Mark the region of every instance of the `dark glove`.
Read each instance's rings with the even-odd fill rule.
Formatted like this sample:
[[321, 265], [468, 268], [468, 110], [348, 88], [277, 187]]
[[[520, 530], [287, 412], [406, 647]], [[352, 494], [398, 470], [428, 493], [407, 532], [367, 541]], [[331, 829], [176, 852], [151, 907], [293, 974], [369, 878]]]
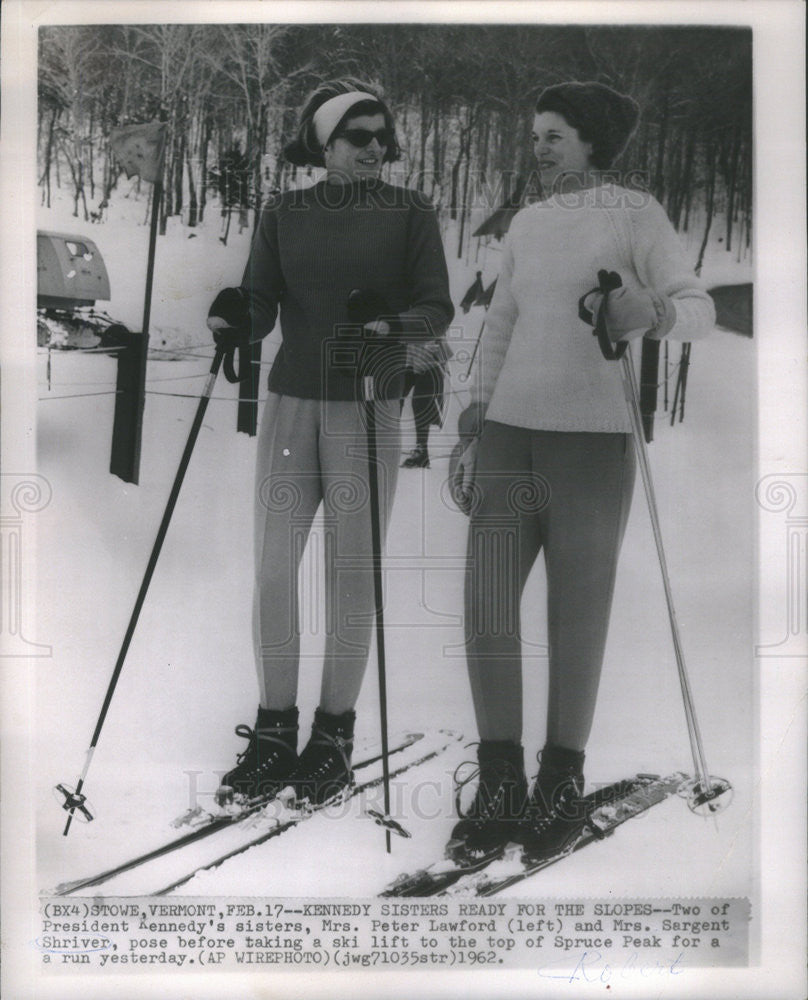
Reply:
[[213, 330], [213, 340], [217, 347], [222, 347], [226, 354], [232, 355], [234, 351], [248, 349], [251, 344], [248, 331], [241, 329], [237, 329], [225, 327], [218, 330]]
[[354, 289], [349, 293], [346, 305], [348, 316], [350, 322], [364, 325], [379, 319], [386, 319], [389, 324], [395, 315], [390, 308], [385, 298], [378, 292], [374, 290]]
[[234, 348], [248, 344], [250, 340], [251, 320], [248, 295], [242, 288], [226, 288], [218, 293], [209, 310], [207, 324], [212, 333], [216, 344]]
[[[246, 378], [249, 370], [248, 353], [250, 346], [251, 320], [248, 295], [242, 288], [227, 288], [219, 292], [210, 308], [207, 320], [207, 326], [212, 333], [214, 342], [224, 353], [224, 371], [229, 382], [236, 382]], [[234, 356], [237, 349], [240, 357], [239, 369], [244, 375], [237, 374], [234, 365]]]
[[363, 327], [357, 346], [357, 360], [354, 374], [360, 377], [370, 376], [373, 380], [373, 391], [377, 398], [392, 398], [400, 394], [403, 387], [403, 373], [406, 363], [406, 345], [391, 333], [397, 317], [382, 294], [372, 289], [354, 289], [349, 293], [346, 303], [346, 309], [349, 321]]

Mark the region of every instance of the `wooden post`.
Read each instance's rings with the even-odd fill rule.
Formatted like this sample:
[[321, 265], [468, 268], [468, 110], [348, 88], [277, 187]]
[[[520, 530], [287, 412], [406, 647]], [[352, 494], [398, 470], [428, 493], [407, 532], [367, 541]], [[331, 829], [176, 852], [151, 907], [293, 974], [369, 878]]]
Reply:
[[119, 477], [125, 482], [138, 484], [141, 427], [145, 400], [145, 368], [146, 354], [142, 346], [142, 334], [130, 332], [122, 326], [115, 329], [115, 343], [121, 345], [117, 366], [116, 397], [113, 425], [110, 467], [110, 473]]
[[157, 231], [162, 190], [162, 180], [156, 180], [153, 189], [142, 333], [131, 333], [122, 327], [116, 334], [124, 343], [124, 349], [119, 356], [118, 364], [110, 472], [123, 480], [138, 485], [142, 435], [142, 422], [145, 403], [145, 389], [150, 317]]

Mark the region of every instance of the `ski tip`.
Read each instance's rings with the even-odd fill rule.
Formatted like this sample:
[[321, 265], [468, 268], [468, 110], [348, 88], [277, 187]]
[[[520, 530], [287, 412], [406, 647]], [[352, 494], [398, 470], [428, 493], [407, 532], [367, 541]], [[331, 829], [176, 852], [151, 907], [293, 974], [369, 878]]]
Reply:
[[59, 883], [56, 887], [41, 894], [48, 896], [62, 896], [69, 895], [83, 887], [87, 882], [87, 878], [82, 878]]

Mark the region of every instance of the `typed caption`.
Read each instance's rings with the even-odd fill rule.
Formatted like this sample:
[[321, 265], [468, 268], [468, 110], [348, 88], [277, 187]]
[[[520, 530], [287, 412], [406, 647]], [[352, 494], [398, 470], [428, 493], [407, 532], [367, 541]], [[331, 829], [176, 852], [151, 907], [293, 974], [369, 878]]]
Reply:
[[698, 968], [748, 965], [750, 905], [748, 898], [492, 900], [466, 898], [337, 900], [246, 898], [169, 898], [99, 897], [43, 898], [40, 908], [40, 933], [32, 944], [48, 972], [99, 969], [112, 973], [131, 971], [246, 971], [273, 966], [290, 970], [473, 968], [535, 969], [539, 976], [558, 980], [604, 982], [614, 976], [677, 976]]

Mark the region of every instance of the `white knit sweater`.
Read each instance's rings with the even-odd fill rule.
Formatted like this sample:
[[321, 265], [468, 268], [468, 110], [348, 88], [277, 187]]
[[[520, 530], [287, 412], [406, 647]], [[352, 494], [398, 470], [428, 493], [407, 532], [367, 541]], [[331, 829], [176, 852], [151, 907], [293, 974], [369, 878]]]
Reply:
[[667, 337], [688, 342], [707, 336], [715, 322], [714, 305], [687, 260], [679, 238], [660, 204], [651, 195], [610, 184], [574, 194], [560, 195], [524, 208], [514, 218], [504, 245], [501, 271], [488, 313], [476, 372], [474, 399], [488, 404], [487, 418], [526, 428], [562, 431], [630, 432], [630, 425], [617, 362], [604, 360], [593, 332], [578, 317], [578, 299], [597, 285], [597, 271], [603, 268], [620, 273], [624, 286], [649, 288], [672, 299], [677, 319]]

